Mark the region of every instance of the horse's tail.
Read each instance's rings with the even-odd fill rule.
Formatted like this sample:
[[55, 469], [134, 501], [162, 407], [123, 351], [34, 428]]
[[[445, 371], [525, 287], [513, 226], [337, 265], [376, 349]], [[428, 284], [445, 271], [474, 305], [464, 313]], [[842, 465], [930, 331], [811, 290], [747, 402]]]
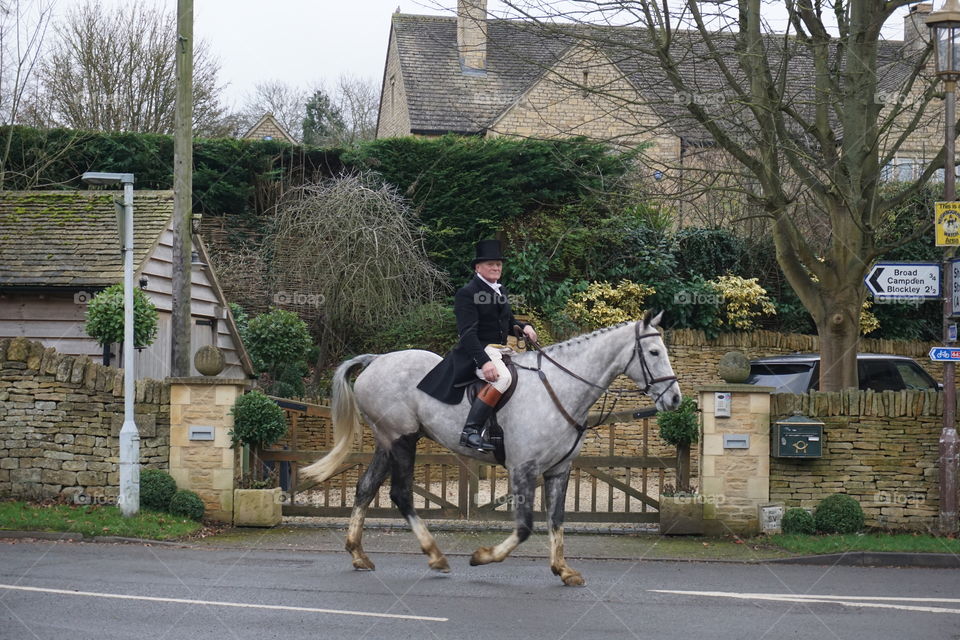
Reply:
[[328, 479], [339, 467], [349, 452], [354, 438], [362, 430], [354, 392], [347, 377], [358, 367], [365, 367], [378, 356], [371, 354], [365, 354], [343, 362], [337, 369], [332, 380], [332, 407], [331, 416], [334, 433], [334, 446], [325, 456], [313, 463], [299, 470], [299, 475], [303, 478], [319, 483]]

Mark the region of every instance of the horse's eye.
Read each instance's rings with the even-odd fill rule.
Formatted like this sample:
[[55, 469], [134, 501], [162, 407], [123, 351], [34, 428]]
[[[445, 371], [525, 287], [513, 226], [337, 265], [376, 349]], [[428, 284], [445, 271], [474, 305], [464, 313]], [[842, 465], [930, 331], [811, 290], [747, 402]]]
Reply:
[[659, 356], [659, 351], [657, 350], [651, 350], [650, 353], [653, 356]]

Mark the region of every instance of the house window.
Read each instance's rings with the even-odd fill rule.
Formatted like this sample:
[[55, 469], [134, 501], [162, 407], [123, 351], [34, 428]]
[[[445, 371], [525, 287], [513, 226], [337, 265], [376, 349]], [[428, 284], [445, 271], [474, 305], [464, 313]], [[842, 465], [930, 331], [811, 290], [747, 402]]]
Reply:
[[395, 83], [395, 75], [390, 76], [390, 108], [392, 112], [394, 109], [394, 105]]
[[582, 75], [582, 88], [583, 86], [582, 93], [583, 97], [587, 97], [589, 94], [588, 84], [589, 74], [589, 70], [583, 70]]
[[882, 181], [911, 182], [918, 179], [924, 167], [924, 163], [920, 160], [915, 158], [911, 158], [897, 157], [882, 168], [880, 177]]

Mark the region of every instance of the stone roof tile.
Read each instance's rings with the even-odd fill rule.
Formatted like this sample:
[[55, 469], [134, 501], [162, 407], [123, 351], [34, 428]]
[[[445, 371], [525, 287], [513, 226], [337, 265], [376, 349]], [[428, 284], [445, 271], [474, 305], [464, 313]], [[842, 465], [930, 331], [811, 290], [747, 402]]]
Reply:
[[[746, 104], [735, 96], [702, 36], [695, 31], [678, 31], [673, 34], [680, 70], [686, 84], [697, 92], [696, 96], [678, 96], [650, 48], [645, 28], [580, 25], [559, 25], [549, 29], [519, 21], [489, 19], [486, 74], [462, 73], [457, 53], [455, 17], [394, 14], [393, 25], [407, 97], [412, 133], [451, 133], [481, 134], [569, 49], [588, 35], [637, 88], [643, 102], [653, 109], [676, 135], [691, 141], [710, 141], [711, 135], [689, 115], [684, 100], [700, 99], [722, 128], [731, 131], [751, 130], [752, 116]], [[766, 47], [771, 58], [782, 58], [785, 41], [792, 49], [787, 71], [791, 89], [790, 102], [800, 113], [812, 117], [814, 68], [805, 46], [795, 40], [784, 40], [783, 36], [767, 36]], [[878, 46], [878, 89], [897, 91], [907, 78], [916, 58], [905, 55], [902, 41], [881, 41]], [[728, 34], [716, 34], [712, 40], [736, 78], [742, 78], [734, 53], [735, 38]]]
[[[114, 201], [122, 198], [122, 191], [0, 191], [0, 287], [105, 287], [123, 281], [122, 258], [119, 242]], [[139, 268], [173, 216], [173, 193], [169, 191], [138, 191], [134, 195], [134, 265]]]

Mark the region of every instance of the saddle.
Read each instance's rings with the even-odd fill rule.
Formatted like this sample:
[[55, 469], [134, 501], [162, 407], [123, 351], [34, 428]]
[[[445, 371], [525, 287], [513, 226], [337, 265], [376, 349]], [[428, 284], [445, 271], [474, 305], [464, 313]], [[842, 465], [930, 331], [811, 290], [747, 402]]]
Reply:
[[[508, 354], [503, 354], [503, 361], [511, 375], [512, 381], [508, 389], [504, 392], [484, 426], [482, 434], [485, 439], [495, 446], [493, 453], [496, 460], [503, 467], [505, 460], [505, 451], [503, 437], [503, 431], [497, 420], [497, 412], [503, 408], [512, 397], [518, 382], [517, 369]], [[485, 380], [476, 379], [476, 380], [465, 383], [465, 391], [468, 402], [472, 405], [480, 390], [488, 384]]]

